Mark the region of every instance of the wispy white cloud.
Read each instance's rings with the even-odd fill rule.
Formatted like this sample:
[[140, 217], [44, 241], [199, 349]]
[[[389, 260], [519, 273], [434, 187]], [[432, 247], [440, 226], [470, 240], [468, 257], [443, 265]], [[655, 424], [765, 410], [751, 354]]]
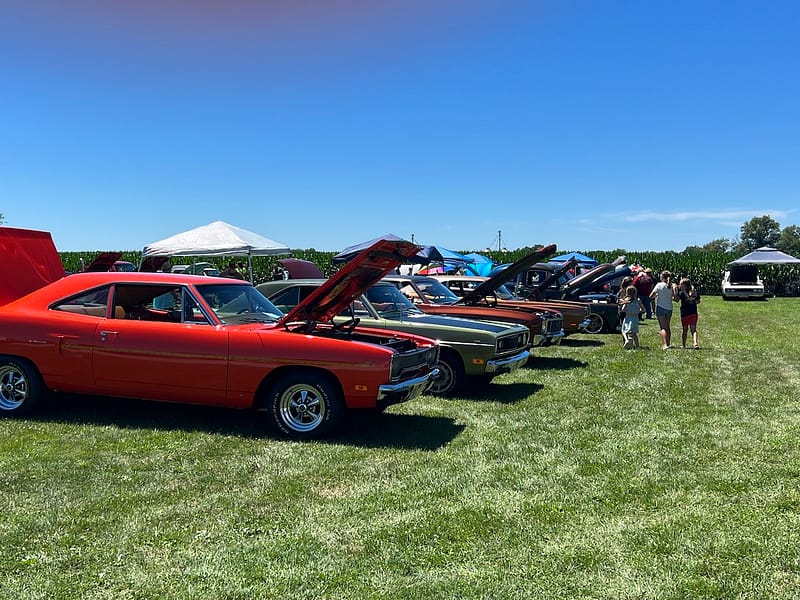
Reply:
[[709, 220], [723, 222], [742, 222], [758, 216], [768, 215], [777, 220], [786, 218], [792, 211], [768, 209], [760, 209], [756, 210], [723, 210], [666, 212], [644, 211], [618, 215], [623, 220], [629, 222], [645, 222], [649, 221], [676, 222], [703, 220]]

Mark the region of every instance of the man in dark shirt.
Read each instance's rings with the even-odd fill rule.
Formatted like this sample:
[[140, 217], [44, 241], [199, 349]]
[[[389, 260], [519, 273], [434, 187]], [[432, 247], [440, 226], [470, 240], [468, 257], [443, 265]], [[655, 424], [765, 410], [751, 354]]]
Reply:
[[652, 319], [652, 300], [650, 296], [655, 284], [655, 281], [652, 275], [652, 269], [647, 268], [635, 275], [633, 282], [633, 286], [637, 289], [638, 295], [645, 307], [645, 315], [646, 319]]

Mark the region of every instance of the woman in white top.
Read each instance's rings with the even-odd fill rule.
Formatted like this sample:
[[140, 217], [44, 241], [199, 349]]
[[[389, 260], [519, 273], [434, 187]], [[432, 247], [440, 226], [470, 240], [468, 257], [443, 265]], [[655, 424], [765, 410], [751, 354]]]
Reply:
[[671, 275], [670, 271], [663, 271], [660, 277], [660, 281], [651, 292], [650, 297], [655, 300], [656, 306], [656, 316], [658, 320], [663, 344], [662, 348], [667, 349], [672, 348], [671, 343], [671, 332], [670, 323], [673, 307], [673, 302], [677, 301], [675, 285], [670, 283]]

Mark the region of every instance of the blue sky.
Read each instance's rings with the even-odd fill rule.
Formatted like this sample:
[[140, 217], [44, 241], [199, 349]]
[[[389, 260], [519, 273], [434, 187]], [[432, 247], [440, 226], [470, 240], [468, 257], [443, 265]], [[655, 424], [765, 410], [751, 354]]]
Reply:
[[459, 250], [555, 243], [562, 250], [676, 250], [722, 237], [735, 238], [745, 220], [768, 213], [783, 226], [800, 223], [800, 3], [795, 1], [685, 0], [483, 1], [350, 0], [275, 2], [248, 0], [99, 1], [5, 0], [0, 6], [0, 208], [7, 225], [51, 231], [60, 251], [132, 249], [219, 219], [297, 248], [334, 250], [387, 233]]

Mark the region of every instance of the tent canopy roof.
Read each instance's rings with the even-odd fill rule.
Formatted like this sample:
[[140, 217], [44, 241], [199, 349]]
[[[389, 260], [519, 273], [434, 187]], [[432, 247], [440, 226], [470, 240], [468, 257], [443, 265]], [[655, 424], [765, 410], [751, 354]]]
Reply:
[[143, 249], [143, 257], [156, 256], [261, 256], [290, 254], [289, 248], [283, 244], [221, 221], [216, 222], [177, 234], [163, 240], [149, 244]]
[[573, 258], [578, 261], [579, 264], [583, 266], [595, 266], [599, 264], [597, 260], [584, 254], [577, 252], [571, 252], [571, 253], [560, 255], [549, 259], [550, 262], [566, 262]]
[[740, 258], [728, 263], [729, 266], [757, 265], [800, 265], [800, 259], [780, 251], [775, 248], [764, 246]]

